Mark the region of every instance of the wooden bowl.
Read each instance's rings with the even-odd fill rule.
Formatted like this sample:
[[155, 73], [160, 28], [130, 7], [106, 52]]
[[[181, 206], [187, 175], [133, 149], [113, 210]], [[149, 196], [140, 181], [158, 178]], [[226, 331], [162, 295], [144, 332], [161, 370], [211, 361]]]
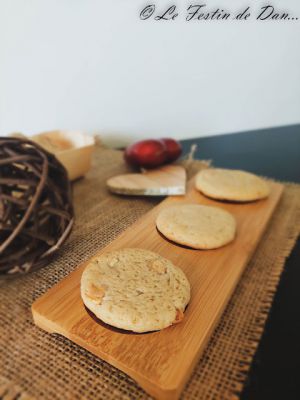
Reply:
[[38, 134], [29, 138], [40, 145], [48, 151], [54, 154], [66, 169], [70, 180], [74, 180], [85, 175], [89, 170], [91, 166], [92, 154], [95, 147], [95, 140], [92, 135], [88, 135], [78, 131], [67, 131], [57, 130], [53, 131], [49, 131]]

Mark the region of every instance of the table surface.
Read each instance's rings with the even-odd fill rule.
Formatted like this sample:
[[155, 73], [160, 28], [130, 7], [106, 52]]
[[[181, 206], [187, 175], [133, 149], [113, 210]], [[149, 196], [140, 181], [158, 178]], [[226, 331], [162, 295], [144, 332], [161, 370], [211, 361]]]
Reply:
[[[299, 266], [300, 252], [300, 240], [298, 242], [286, 263], [261, 342], [254, 358], [242, 396], [242, 400], [300, 399], [300, 289], [300, 270]], [[196, 159], [213, 159], [214, 166], [247, 170], [262, 175], [281, 180], [296, 182], [300, 183], [300, 125], [295, 125], [244, 132], [182, 141], [184, 153], [189, 153], [191, 144], [197, 143]]]

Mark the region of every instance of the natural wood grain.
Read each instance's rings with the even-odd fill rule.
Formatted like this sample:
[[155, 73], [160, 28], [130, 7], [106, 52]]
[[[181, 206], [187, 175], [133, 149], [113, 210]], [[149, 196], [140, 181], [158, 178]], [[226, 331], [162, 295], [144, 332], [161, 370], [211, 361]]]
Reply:
[[128, 195], [160, 196], [173, 195], [181, 195], [185, 194], [186, 188], [186, 173], [183, 167], [176, 165], [167, 165], [153, 170], [149, 170], [142, 173], [135, 173], [119, 175], [108, 179], [107, 184], [108, 188], [114, 193]]
[[[193, 182], [189, 182], [187, 196], [168, 198], [144, 216], [99, 253], [126, 247], [138, 247], [154, 251], [168, 258], [184, 270], [191, 284], [192, 296], [183, 322], [161, 331], [147, 334], [134, 334], [117, 332], [96, 322], [86, 310], [81, 300], [79, 291], [81, 275], [86, 263], [55, 286], [33, 304], [32, 310], [35, 323], [43, 329], [61, 334], [125, 372], [138, 382], [145, 390], [158, 399], [174, 400], [178, 398], [210, 336], [264, 230], [282, 194], [283, 186], [276, 183], [271, 183], [271, 194], [269, 198], [261, 201], [245, 204], [222, 203], [206, 198], [193, 188]], [[158, 213], [162, 208], [179, 203], [198, 203], [218, 206], [233, 213], [237, 221], [237, 236], [234, 242], [220, 249], [203, 251], [189, 249], [173, 244], [162, 237], [155, 228], [155, 220]]]

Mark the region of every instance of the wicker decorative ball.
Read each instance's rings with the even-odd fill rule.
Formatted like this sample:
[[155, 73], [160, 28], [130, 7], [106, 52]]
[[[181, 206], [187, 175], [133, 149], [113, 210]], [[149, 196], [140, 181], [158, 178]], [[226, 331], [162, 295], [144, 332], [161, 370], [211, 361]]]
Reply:
[[27, 139], [0, 137], [0, 274], [13, 274], [24, 273], [44, 266], [59, 248], [68, 236], [73, 225], [74, 217], [70, 183], [65, 168], [54, 156], [35, 143]]

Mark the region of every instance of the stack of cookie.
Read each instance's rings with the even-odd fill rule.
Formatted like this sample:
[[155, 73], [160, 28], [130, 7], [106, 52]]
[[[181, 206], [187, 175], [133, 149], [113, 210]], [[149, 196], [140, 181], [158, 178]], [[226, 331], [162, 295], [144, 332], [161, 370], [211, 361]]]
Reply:
[[[91, 260], [83, 273], [81, 281], [81, 296], [86, 307], [102, 321], [114, 327], [139, 333], [160, 330], [179, 322], [183, 319], [185, 309], [190, 299], [190, 284], [183, 271], [170, 261], [151, 251], [140, 249], [124, 249], [104, 254]], [[163, 208], [156, 220], [157, 229], [165, 238], [176, 244], [183, 245], [195, 249], [216, 249], [225, 245], [234, 240], [236, 233], [236, 222], [233, 215], [221, 208], [196, 204], [184, 204]], [[265, 198], [269, 195], [270, 188], [265, 181], [250, 173], [236, 170], [214, 169], [207, 169], [200, 172], [196, 177], [195, 184], [197, 189], [206, 196], [216, 200], [236, 202], [246, 202], [258, 200]]]

